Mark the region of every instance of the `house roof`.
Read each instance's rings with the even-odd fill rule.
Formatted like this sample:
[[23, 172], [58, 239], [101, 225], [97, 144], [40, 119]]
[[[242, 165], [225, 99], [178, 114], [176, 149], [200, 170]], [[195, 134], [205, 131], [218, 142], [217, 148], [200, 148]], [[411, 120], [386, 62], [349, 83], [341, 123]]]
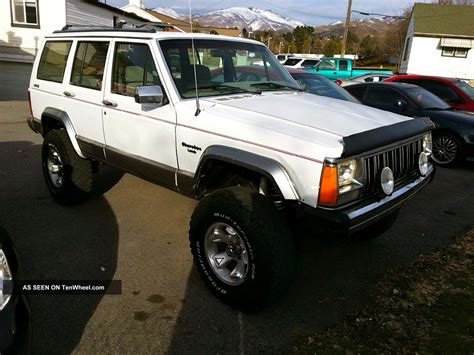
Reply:
[[[191, 32], [191, 27], [189, 22], [174, 18], [149, 9], [145, 9], [146, 12], [154, 16], [161, 21], [172, 25], [177, 27], [186, 32]], [[206, 33], [210, 33], [214, 31], [220, 35], [224, 35], [233, 37], [237, 37], [241, 33], [241, 29], [224, 28], [212, 27], [208, 27], [200, 26], [201, 32]]]
[[421, 34], [439, 36], [461, 37], [474, 38], [474, 6], [466, 5], [423, 4], [421, 3], [415, 3], [412, 14], [414, 18], [414, 30], [415, 34]]
[[83, 1], [92, 5], [96, 5], [97, 6], [118, 14], [122, 16], [126, 16], [142, 22], [149, 22], [148, 20], [141, 17], [133, 13], [130, 13], [113, 6], [107, 4], [99, 1], [100, 0], [83, 0]]

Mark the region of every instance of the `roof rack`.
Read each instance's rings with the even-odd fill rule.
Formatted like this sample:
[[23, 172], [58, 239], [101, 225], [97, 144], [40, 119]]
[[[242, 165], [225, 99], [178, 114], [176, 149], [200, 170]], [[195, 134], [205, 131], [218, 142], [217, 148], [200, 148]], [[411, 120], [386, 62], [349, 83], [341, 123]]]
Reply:
[[76, 25], [67, 24], [59, 30], [54, 31], [53, 33], [60, 33], [83, 32], [108, 32], [112, 31], [127, 32], [152, 33], [161, 32], [167, 29], [175, 29], [176, 27], [172, 25], [168, 24], [150, 22], [144, 23], [134, 24], [130, 24], [136, 27], [123, 27], [128, 24], [124, 21], [119, 21], [115, 27], [105, 26]]

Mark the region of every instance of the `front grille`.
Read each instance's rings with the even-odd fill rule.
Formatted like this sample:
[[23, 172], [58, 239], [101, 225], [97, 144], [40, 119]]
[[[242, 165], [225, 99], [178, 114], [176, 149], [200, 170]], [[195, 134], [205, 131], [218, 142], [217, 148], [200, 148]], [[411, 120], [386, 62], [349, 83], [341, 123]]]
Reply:
[[380, 152], [376, 152], [370, 155], [365, 156], [362, 158], [365, 171], [365, 184], [363, 190], [363, 194], [368, 194], [375, 193], [380, 191], [380, 176], [381, 170], [385, 167], [390, 167], [393, 173], [395, 181], [395, 187], [414, 179], [419, 175], [417, 170], [418, 162], [418, 158], [423, 149], [423, 140], [421, 138], [417, 140], [405, 143], [400, 146]]

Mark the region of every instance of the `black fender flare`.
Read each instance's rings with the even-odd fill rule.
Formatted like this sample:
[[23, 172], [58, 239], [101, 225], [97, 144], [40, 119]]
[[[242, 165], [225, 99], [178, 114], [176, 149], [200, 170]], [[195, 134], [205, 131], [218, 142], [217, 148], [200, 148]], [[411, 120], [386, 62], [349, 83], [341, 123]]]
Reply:
[[194, 190], [198, 191], [200, 181], [199, 180], [201, 173], [207, 162], [214, 160], [229, 163], [256, 172], [269, 179], [279, 190], [282, 196], [286, 200], [300, 200], [299, 195], [292, 181], [290, 176], [284, 167], [278, 162], [272, 159], [265, 157], [246, 151], [235, 148], [216, 145], [207, 148], [202, 154], [194, 179]]

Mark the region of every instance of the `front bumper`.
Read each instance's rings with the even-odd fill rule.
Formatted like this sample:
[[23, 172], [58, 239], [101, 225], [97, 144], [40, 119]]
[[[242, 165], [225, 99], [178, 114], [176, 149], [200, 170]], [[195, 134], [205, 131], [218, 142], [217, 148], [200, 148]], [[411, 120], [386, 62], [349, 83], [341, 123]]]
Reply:
[[359, 204], [340, 210], [320, 207], [314, 208], [307, 206], [302, 207], [304, 213], [315, 217], [322, 222], [325, 227], [331, 230], [350, 234], [367, 227], [372, 224], [385, 217], [396, 210], [402, 203], [419, 191], [430, 182], [431, 182], [434, 176], [434, 167], [430, 174], [424, 177], [420, 177], [395, 191], [390, 195], [376, 201], [370, 201], [363, 204]]

